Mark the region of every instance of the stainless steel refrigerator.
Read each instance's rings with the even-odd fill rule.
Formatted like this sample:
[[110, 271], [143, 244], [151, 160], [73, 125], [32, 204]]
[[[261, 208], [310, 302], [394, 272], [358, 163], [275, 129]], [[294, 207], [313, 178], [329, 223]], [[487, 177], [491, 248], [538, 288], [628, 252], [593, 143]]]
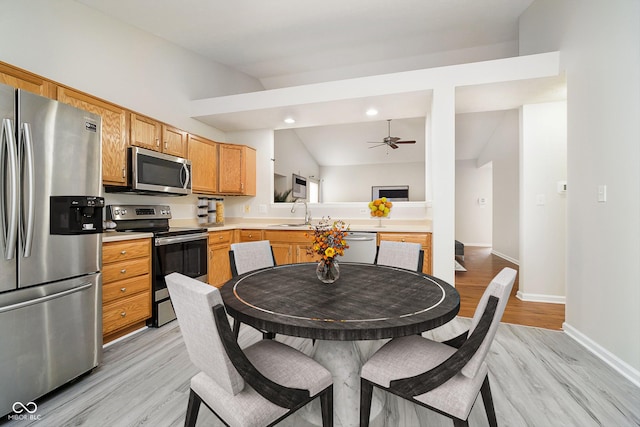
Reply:
[[37, 95], [0, 84], [0, 117], [2, 121], [0, 159], [0, 416], [13, 412], [17, 402], [25, 406], [39, 397], [92, 369], [99, 364], [102, 356], [101, 265], [102, 198], [101, 175], [101, 117]]

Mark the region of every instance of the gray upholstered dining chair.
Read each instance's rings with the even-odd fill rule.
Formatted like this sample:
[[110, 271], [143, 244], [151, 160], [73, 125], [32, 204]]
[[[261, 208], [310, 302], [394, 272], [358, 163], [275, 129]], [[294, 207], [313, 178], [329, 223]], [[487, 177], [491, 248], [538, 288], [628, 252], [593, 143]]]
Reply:
[[200, 372], [191, 379], [185, 426], [194, 426], [202, 402], [228, 426], [272, 426], [315, 398], [320, 396], [323, 426], [333, 426], [333, 390], [331, 373], [308, 356], [291, 347], [273, 340], [262, 340], [244, 349], [240, 348], [233, 336], [219, 289], [177, 273], [166, 276], [166, 282], [190, 359]]
[[244, 273], [262, 268], [274, 266], [275, 260], [269, 240], [263, 240], [261, 241], [244, 242], [231, 244], [231, 249], [229, 253], [232, 275], [236, 276]]
[[388, 241], [382, 240], [378, 246], [374, 264], [396, 267], [421, 272], [423, 265], [424, 251], [419, 243]]
[[407, 336], [391, 340], [380, 349], [363, 365], [361, 376], [361, 387], [360, 427], [367, 427], [370, 414], [372, 392], [374, 386], [452, 418], [455, 426], [468, 426], [468, 416], [480, 392], [488, 418], [490, 426], [497, 426], [495, 412], [489, 383], [488, 368], [485, 359], [495, 335], [509, 297], [517, 272], [509, 268], [504, 268], [490, 283], [479, 302], [471, 323], [470, 329], [457, 337], [443, 343], [436, 342], [419, 336]]
[[[272, 248], [268, 240], [260, 240], [262, 241], [243, 242], [231, 244], [231, 248], [229, 252], [230, 266], [233, 277], [245, 273], [263, 268], [275, 266], [275, 259]], [[241, 322], [234, 319], [233, 331], [236, 338], [239, 336]], [[275, 334], [265, 331], [261, 331], [264, 337], [270, 339], [275, 338]]]

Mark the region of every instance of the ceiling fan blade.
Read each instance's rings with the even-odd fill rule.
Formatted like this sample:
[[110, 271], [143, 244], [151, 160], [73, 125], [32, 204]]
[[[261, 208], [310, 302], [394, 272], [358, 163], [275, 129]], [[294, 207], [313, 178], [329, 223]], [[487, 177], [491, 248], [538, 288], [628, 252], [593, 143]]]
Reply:
[[384, 145], [389, 145], [385, 143], [378, 143], [378, 145], [368, 147], [369, 149], [378, 147]]
[[394, 143], [389, 143], [391, 144], [387, 144], [394, 149], [400, 148]]
[[412, 141], [408, 140], [406, 141], [395, 141], [395, 144], [415, 144], [416, 142], [417, 141]]

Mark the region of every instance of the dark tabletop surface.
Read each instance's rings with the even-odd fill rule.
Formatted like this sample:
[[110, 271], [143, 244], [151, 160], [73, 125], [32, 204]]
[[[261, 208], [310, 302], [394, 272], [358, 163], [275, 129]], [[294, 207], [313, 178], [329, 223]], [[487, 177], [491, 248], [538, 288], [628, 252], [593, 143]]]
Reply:
[[340, 278], [332, 284], [324, 284], [315, 276], [316, 263], [283, 265], [244, 274], [230, 280], [220, 290], [229, 314], [242, 322], [263, 330], [280, 334], [324, 340], [363, 340], [389, 338], [415, 334], [443, 325], [455, 317], [459, 310], [460, 302], [459, 294], [452, 286], [441, 280], [425, 274], [389, 267], [366, 264], [341, 262], [340, 267]]

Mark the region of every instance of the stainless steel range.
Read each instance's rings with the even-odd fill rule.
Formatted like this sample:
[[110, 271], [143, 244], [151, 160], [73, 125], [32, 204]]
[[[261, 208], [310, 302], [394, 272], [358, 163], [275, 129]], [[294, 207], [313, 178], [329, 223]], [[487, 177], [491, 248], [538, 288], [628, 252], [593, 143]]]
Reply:
[[106, 219], [115, 223], [115, 230], [119, 232], [145, 231], [153, 233], [152, 268], [152, 318], [147, 321], [148, 326], [159, 327], [176, 318], [169, 296], [164, 277], [172, 272], [177, 272], [204, 282], [208, 281], [207, 261], [208, 241], [208, 234], [205, 228], [178, 228], [168, 226], [171, 215], [170, 205], [109, 205], [106, 209]]

